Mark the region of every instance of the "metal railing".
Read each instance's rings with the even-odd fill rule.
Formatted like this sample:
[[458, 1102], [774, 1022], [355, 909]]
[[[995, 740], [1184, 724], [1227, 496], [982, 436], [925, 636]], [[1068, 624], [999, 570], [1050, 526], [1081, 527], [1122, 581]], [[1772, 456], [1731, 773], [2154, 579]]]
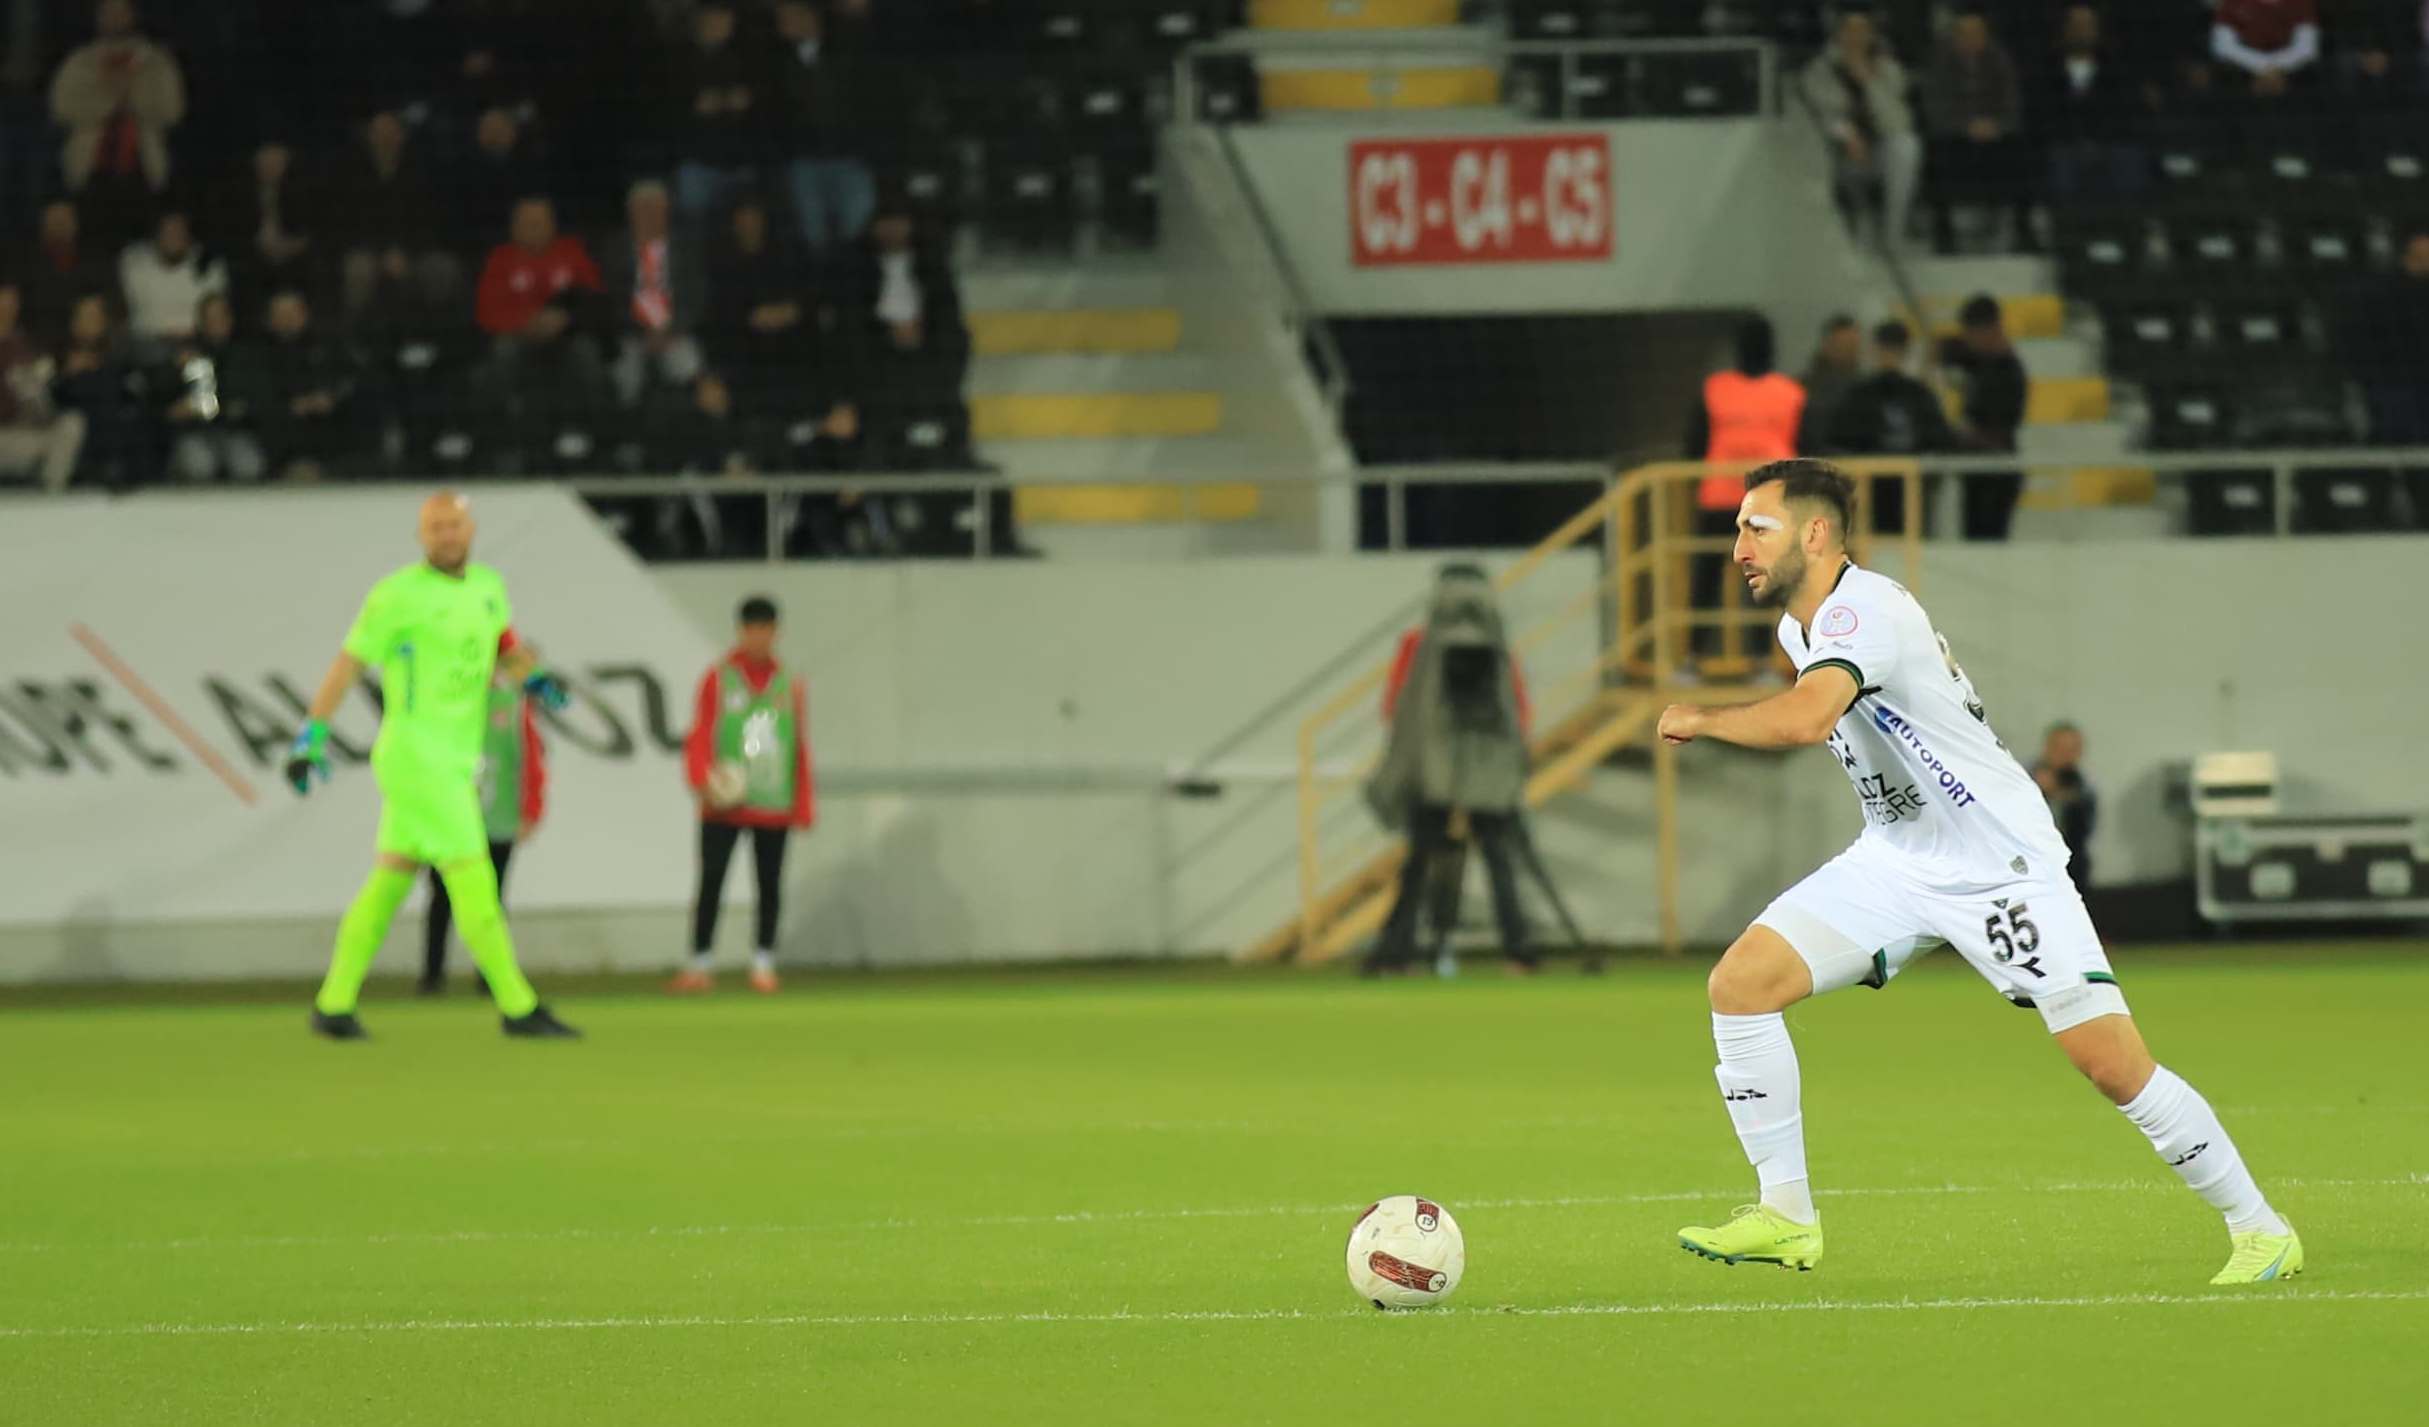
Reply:
[[[1470, 32], [1379, 35], [1373, 32], [1306, 32], [1245, 30], [1190, 46], [1175, 59], [1174, 113], [1189, 122], [1200, 118], [1198, 67], [1212, 58], [1281, 59], [1296, 67], [1357, 69], [1391, 80], [1411, 71], [1490, 64], [1506, 69], [1542, 68], [1527, 62], [1549, 61], [1559, 103], [1556, 112], [1534, 112], [1531, 117], [1547, 121], [1633, 117], [1746, 117], [1779, 112], [1779, 53], [1773, 41], [1754, 37], [1545, 40], [1516, 40]], [[1625, 100], [1605, 110], [1582, 104], [1589, 65], [1608, 60], [1635, 61], [1650, 73], [1667, 62], [1716, 57], [1748, 57], [1754, 66], [1755, 89], [1748, 105], [1641, 116], [1638, 104]]]

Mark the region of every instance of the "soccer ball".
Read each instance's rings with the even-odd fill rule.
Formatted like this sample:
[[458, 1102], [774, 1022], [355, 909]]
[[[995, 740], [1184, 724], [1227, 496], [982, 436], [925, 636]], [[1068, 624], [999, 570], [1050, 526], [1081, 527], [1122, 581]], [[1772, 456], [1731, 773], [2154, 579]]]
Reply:
[[1354, 1224], [1346, 1248], [1349, 1281], [1358, 1295], [1383, 1310], [1417, 1308], [1442, 1303], [1456, 1290], [1465, 1268], [1465, 1248], [1462, 1232], [1453, 1217], [1437, 1203], [1411, 1195], [1387, 1197], [1369, 1206]]
[[712, 765], [705, 781], [705, 796], [710, 806], [720, 808], [730, 807], [740, 802], [747, 791], [746, 775], [741, 765], [730, 761], [721, 761]]

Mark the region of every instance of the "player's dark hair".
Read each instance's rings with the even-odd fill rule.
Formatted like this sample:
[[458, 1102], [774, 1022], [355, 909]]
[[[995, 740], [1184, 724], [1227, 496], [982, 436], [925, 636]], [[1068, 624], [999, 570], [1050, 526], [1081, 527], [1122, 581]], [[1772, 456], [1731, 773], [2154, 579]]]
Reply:
[[2002, 311], [1998, 300], [1990, 294], [1982, 293], [1969, 298], [1960, 309], [1959, 319], [1962, 328], [1971, 329], [2000, 326], [2002, 318]]
[[755, 595], [745, 599], [738, 609], [738, 623], [745, 626], [758, 625], [775, 625], [778, 621], [777, 607], [772, 600], [764, 596]]
[[1751, 491], [1775, 481], [1783, 486], [1782, 497], [1787, 503], [1818, 502], [1827, 507], [1841, 539], [1845, 540], [1851, 524], [1854, 488], [1851, 479], [1830, 462], [1813, 458], [1796, 458], [1769, 463], [1755, 470], [1746, 477], [1746, 490]]
[[1893, 350], [1905, 351], [1911, 346], [1912, 332], [1903, 321], [1893, 319], [1883, 322], [1874, 328], [1872, 336], [1876, 345]]

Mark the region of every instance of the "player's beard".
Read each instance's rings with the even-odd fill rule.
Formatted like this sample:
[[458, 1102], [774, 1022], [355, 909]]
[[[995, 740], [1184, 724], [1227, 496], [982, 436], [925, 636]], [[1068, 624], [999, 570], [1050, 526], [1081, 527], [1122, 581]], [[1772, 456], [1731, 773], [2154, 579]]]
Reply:
[[1757, 608], [1777, 608], [1785, 606], [1804, 579], [1807, 567], [1806, 557], [1801, 549], [1791, 549], [1769, 568], [1757, 567], [1756, 573], [1762, 575], [1763, 583], [1759, 590], [1750, 585], [1748, 594]]

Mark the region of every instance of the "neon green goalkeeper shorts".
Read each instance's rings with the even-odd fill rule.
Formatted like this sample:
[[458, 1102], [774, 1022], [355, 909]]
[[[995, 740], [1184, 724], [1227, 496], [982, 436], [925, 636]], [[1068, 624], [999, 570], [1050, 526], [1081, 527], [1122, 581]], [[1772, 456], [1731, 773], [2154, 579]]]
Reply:
[[379, 852], [434, 866], [488, 858], [488, 838], [475, 779], [414, 767], [407, 759], [375, 760], [375, 777], [383, 799], [376, 846]]

